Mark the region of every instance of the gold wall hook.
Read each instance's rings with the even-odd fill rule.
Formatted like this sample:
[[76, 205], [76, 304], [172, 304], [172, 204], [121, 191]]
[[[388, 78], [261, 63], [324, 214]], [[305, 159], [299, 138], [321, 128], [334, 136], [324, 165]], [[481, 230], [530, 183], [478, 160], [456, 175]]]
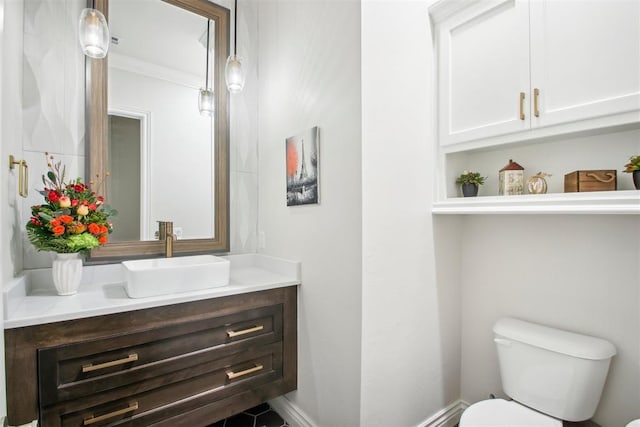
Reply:
[[18, 178], [19, 183], [18, 187], [18, 191], [20, 196], [26, 198], [28, 195], [28, 166], [26, 160], [16, 160], [14, 156], [10, 154], [9, 159], [9, 166], [10, 170], [14, 169], [15, 165], [19, 165]]

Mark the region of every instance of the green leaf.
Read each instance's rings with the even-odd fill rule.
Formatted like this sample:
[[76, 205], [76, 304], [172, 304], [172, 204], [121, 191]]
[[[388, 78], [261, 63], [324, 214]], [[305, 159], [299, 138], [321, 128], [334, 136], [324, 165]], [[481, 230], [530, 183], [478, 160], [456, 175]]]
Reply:
[[63, 238], [52, 238], [49, 233], [40, 227], [31, 226], [29, 223], [27, 226], [27, 235], [29, 240], [38, 251], [51, 251], [59, 253], [65, 253], [78, 252], [68, 246], [66, 240]]
[[51, 171], [49, 171], [48, 173], [47, 171], [47, 176], [51, 182], [55, 185], [56, 183], [56, 178], [55, 174]]
[[39, 211], [39, 216], [46, 221], [52, 221], [54, 218], [46, 213], [41, 211], [40, 213]]
[[110, 206], [109, 205], [105, 205], [103, 208], [103, 213], [108, 216], [116, 216], [118, 215], [118, 211]]

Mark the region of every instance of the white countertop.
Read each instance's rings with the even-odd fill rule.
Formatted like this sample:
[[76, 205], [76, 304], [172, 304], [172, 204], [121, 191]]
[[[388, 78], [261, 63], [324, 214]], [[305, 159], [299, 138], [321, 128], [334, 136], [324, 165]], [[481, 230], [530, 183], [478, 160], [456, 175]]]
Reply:
[[27, 270], [4, 287], [4, 328], [8, 329], [116, 313], [245, 293], [301, 284], [301, 263], [258, 254], [224, 255], [230, 262], [230, 278], [229, 285], [210, 289], [143, 298], [129, 298], [126, 292], [122, 267], [119, 263], [106, 265], [84, 267], [82, 280], [77, 294], [70, 296], [58, 296], [53, 285], [50, 269]]

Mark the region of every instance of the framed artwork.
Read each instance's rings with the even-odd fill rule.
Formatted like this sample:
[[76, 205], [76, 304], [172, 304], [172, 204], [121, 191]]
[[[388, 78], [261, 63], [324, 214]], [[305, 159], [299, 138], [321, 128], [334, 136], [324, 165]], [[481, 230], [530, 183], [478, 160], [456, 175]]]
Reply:
[[319, 128], [316, 126], [298, 135], [290, 137], [286, 139], [286, 174], [287, 206], [295, 206], [319, 203]]

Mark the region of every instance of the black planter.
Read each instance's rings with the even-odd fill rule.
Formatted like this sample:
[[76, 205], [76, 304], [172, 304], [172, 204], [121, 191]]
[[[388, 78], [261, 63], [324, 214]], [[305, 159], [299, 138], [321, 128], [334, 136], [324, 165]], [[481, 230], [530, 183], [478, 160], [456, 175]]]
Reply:
[[632, 176], [635, 188], [635, 189], [640, 190], [640, 170], [635, 170], [634, 172], [633, 170]]
[[479, 187], [477, 184], [469, 183], [465, 184], [462, 184], [462, 192], [464, 197], [473, 197], [477, 196]]

